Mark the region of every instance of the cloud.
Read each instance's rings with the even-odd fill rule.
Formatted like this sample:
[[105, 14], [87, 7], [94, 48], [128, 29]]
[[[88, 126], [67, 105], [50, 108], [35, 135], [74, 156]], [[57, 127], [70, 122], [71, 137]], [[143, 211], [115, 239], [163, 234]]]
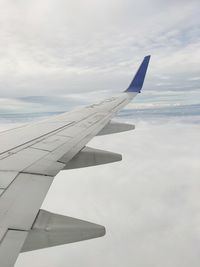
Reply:
[[47, 95], [53, 95], [80, 92], [104, 90], [121, 90], [127, 86], [143, 56], [150, 52], [153, 56], [146, 86], [151, 89], [155, 89], [155, 85], [161, 83], [162, 77], [167, 76], [171, 80], [159, 86], [164, 90], [168, 89], [179, 90], [184, 87], [196, 89], [198, 81], [188, 81], [188, 78], [199, 76], [199, 49], [200, 45], [199, 34], [199, 1], [168, 1], [154, 0], [150, 2], [144, 1], [137, 2], [128, 0], [124, 1], [95, 1], [87, 0], [83, 2], [79, 0], [73, 1], [54, 0], [48, 1], [18, 1], [18, 4], [10, 0], [0, 4], [0, 20], [1, 24], [0, 35], [1, 40], [0, 49], [0, 95], [6, 97], [10, 96]]
[[136, 128], [133, 132], [95, 138], [88, 145], [94, 147], [122, 153], [123, 157], [122, 162], [91, 168], [61, 172], [57, 177], [42, 207], [52, 211], [102, 224], [107, 227], [107, 234], [104, 238], [28, 253], [22, 254], [15, 267], [31, 266], [37, 267], [56, 266], [63, 267], [67, 264], [73, 267], [78, 266], [140, 266], [146, 267], [161, 266], [167, 267], [188, 266], [199, 267], [199, 254], [198, 247], [200, 240], [199, 215], [199, 175], [200, 171], [199, 162], [199, 124], [190, 124], [176, 120], [165, 123], [158, 119], [156, 124], [143, 120], [137, 123]]
[[103, 100], [111, 95], [111, 92], [104, 90], [96, 92], [88, 92], [80, 94], [71, 94], [52, 96], [54, 95], [48, 96], [40, 96], [36, 95], [19, 97], [13, 98], [15, 97], [9, 98], [0, 98], [0, 109], [1, 119], [8, 116], [8, 120], [12, 116], [18, 118], [21, 116], [26, 116], [27, 118], [37, 114], [37, 118], [44, 116], [44, 112], [46, 117], [49, 113], [49, 115], [53, 115], [55, 113], [59, 113], [82, 107], [83, 106]]

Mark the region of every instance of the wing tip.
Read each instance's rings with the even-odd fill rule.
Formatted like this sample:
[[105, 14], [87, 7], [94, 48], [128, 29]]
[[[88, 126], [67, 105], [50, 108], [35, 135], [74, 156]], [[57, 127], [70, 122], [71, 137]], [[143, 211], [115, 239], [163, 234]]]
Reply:
[[130, 85], [129, 86], [125, 91], [126, 92], [133, 92], [140, 93], [143, 86], [144, 81], [148, 67], [151, 56], [152, 55], [146, 55], [143, 60], [134, 77]]

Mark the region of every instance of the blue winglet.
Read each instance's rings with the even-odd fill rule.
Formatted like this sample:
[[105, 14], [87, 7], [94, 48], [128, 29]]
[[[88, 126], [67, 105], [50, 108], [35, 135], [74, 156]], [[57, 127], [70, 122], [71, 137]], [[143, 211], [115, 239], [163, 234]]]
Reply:
[[124, 92], [136, 92], [140, 93], [141, 90], [143, 85], [144, 81], [148, 66], [150, 59], [151, 55], [144, 57], [143, 61], [140, 66], [136, 74], [127, 90]]

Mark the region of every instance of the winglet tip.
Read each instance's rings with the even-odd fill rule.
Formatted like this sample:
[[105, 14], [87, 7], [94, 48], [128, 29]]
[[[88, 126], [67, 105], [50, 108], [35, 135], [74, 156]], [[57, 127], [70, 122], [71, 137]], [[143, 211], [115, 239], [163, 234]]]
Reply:
[[143, 60], [148, 60], [149, 61], [151, 57], [151, 55], [146, 55], [148, 56], [145, 56]]

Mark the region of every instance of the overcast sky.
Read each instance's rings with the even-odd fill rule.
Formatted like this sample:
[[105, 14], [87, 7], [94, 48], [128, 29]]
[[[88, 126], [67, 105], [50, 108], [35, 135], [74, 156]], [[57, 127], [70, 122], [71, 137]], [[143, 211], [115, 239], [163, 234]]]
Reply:
[[16, 1], [9, 0], [0, 2], [0, 97], [11, 97], [65, 95], [76, 93], [94, 92], [105, 90], [119, 92], [127, 87], [138, 65], [144, 56], [148, 54], [152, 54], [152, 60], [146, 84], [149, 90], [193, 90], [198, 89], [200, 78], [200, 27], [199, 16], [200, 2], [196, 0], [190, 1], [178, 0], [174, 1], [154, 0], [148, 1], [142, 0], [138, 1], [132, 0], [108, 0], [87, 0], [83, 1], [79, 0], [70, 1], [60, 0], [36, 0], [32, 1], [22, 0]]
[[[13, 122], [19, 123], [70, 109], [78, 105], [83, 105], [122, 91], [128, 86], [138, 66], [145, 55], [152, 55], [147, 77], [143, 91], [120, 117], [125, 120], [129, 120], [136, 125], [136, 131], [105, 137], [97, 137], [88, 145], [95, 147], [121, 153], [124, 161], [105, 166], [62, 172], [57, 176], [43, 206], [50, 211], [106, 225], [107, 235], [103, 238], [22, 254], [17, 261], [16, 267], [99, 267], [103, 266], [116, 267], [158, 267], [199, 267], [200, 257], [200, 206], [199, 193], [200, 186], [199, 147], [200, 115], [199, 107], [200, 91], [200, 20], [199, 16], [200, 0], [153, 0], [149, 1], [141, 0], [42, 0], [0, 0], [0, 130], [14, 126]], [[23, 114], [32, 112], [30, 116]]]

